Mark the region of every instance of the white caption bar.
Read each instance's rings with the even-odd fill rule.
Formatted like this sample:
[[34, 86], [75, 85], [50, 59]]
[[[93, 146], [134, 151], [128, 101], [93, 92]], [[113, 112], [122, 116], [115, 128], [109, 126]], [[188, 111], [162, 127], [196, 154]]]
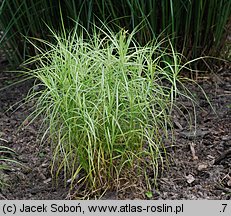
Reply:
[[83, 201], [66, 201], [58, 200], [60, 201], [44, 200], [0, 200], [0, 216], [13, 216], [11, 215], [20, 216], [75, 216], [80, 215], [91, 216], [98, 215], [117, 216], [115, 215], [122, 216], [150, 215], [155, 216], [172, 216], [176, 215], [183, 216], [207, 215], [212, 216], [231, 216], [231, 201], [211, 201], [206, 200], [194, 201], [175, 201], [153, 200], [143, 201], [145, 200], [105, 200], [99, 201], [95, 200]]

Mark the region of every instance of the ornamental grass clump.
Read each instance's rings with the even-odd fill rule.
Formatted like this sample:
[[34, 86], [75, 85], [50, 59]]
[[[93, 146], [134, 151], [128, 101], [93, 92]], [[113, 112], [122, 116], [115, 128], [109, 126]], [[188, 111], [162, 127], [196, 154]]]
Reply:
[[137, 177], [141, 175], [146, 176], [147, 172], [155, 180], [158, 173], [158, 162], [162, 163], [163, 147], [163, 137], [167, 137], [171, 130], [171, 110], [178, 92], [177, 83], [180, 82], [179, 73], [183, 68], [180, 64], [181, 56], [174, 52], [171, 46], [167, 48], [162, 48], [166, 41], [154, 41], [142, 47], [134, 38], [135, 30], [130, 34], [123, 30], [116, 34], [107, 30], [94, 30], [94, 35], [87, 35], [86, 31], [77, 35], [77, 30], [69, 34], [63, 33], [61, 37], [53, 33], [56, 40], [56, 45], [44, 41], [49, 47], [49, 51], [39, 50], [41, 54], [27, 63], [36, 63], [36, 69], [30, 70], [28, 73], [39, 80], [40, 90], [31, 94], [29, 98], [36, 99], [36, 109], [34, 113], [35, 117], [42, 115], [46, 126], [44, 137], [48, 137], [52, 144], [53, 154], [52, 172], [59, 176], [63, 176], [66, 182], [71, 182], [79, 188], [83, 186], [91, 191], [111, 189], [122, 186], [119, 179], [126, 179], [130, 175]]

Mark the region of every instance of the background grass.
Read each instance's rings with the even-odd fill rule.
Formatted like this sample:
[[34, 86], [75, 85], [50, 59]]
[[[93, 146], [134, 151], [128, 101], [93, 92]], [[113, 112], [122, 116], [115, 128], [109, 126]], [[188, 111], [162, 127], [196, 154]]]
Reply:
[[103, 20], [109, 27], [117, 32], [122, 28], [131, 31], [138, 25], [141, 27], [136, 37], [141, 44], [144, 44], [161, 34], [165, 37], [170, 37], [172, 44], [179, 52], [183, 51], [186, 56], [191, 57], [197, 57], [203, 54], [208, 54], [212, 47], [216, 50], [213, 46], [218, 47], [223, 33], [225, 25], [231, 13], [231, 2], [228, 0], [199, 0], [195, 1], [187, 0], [161, 0], [163, 1], [149, 0], [145, 1], [141, 0], [108, 0], [94, 1], [96, 0], [83, 1], [65, 0], [61, 1], [43, 0], [34, 1], [28, 0], [14, 1], [9, 1], [1, 0], [1, 12], [0, 25], [4, 33], [4, 48], [8, 53], [9, 60], [18, 64], [22, 62], [28, 55], [34, 55], [36, 51], [33, 47], [29, 46], [24, 37], [27, 36], [49, 39], [49, 32], [46, 25], [58, 31], [62, 28], [62, 23], [60, 15], [62, 13], [66, 29], [71, 29], [77, 22], [85, 27], [88, 31], [92, 31], [92, 23], [102, 25], [98, 20]]

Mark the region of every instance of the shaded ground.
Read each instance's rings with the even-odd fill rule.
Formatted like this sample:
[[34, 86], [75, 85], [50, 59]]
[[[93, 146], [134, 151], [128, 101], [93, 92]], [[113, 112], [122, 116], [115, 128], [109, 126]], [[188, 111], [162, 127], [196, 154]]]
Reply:
[[[198, 88], [194, 86], [190, 87], [191, 91], [196, 94], [201, 108], [196, 110], [197, 121], [196, 134], [185, 128], [186, 124], [185, 119], [180, 115], [176, 115], [175, 119], [176, 133], [176, 138], [175, 147], [168, 149], [168, 153], [172, 156], [172, 162], [167, 172], [164, 172], [163, 176], [159, 179], [159, 183], [160, 197], [164, 199], [230, 199], [231, 195], [231, 109], [231, 69], [223, 69], [216, 73], [208, 75], [204, 75], [199, 83], [205, 91], [216, 113], [213, 112], [211, 107], [208, 103], [206, 99]], [[183, 104], [188, 108], [187, 101]]]
[[[216, 115], [197, 86], [190, 86], [191, 91], [195, 93], [200, 105], [203, 109], [197, 109], [197, 123], [196, 134], [190, 131], [186, 123], [187, 114], [186, 109], [182, 107], [181, 111], [185, 114], [186, 118], [181, 114], [176, 112], [174, 120], [175, 124], [176, 140], [174, 146], [167, 148], [170, 164], [168, 169], [164, 170], [162, 175], [158, 178], [158, 190], [153, 190], [153, 199], [230, 199], [231, 195], [231, 70], [226, 67], [226, 69], [217, 70], [215, 74], [208, 75], [204, 74], [202, 79], [198, 78], [199, 84], [203, 87], [216, 111]], [[24, 166], [15, 166], [15, 168], [7, 172], [0, 172], [0, 175], [7, 179], [10, 186], [3, 188], [0, 192], [0, 199], [69, 199], [68, 189], [61, 185], [57, 188], [51, 179], [50, 168], [50, 161], [51, 155], [48, 147], [41, 145], [39, 141], [39, 128], [41, 122], [36, 122], [28, 126], [26, 122], [22, 123], [26, 116], [30, 113], [28, 105], [23, 105], [15, 111], [16, 106], [14, 104], [24, 98], [34, 83], [31, 81], [27, 81], [0, 91], [0, 145], [8, 146], [13, 148], [17, 154], [12, 157], [21, 162]], [[144, 193], [138, 194], [133, 194], [129, 191], [123, 191], [121, 194], [109, 193], [103, 198], [110, 199], [121, 199], [145, 198]], [[12, 78], [10, 74], [0, 72], [0, 89], [4, 86], [9, 85]], [[191, 105], [186, 101], [181, 101], [187, 109], [192, 111]], [[19, 104], [23, 104], [22, 100]]]
[[[33, 81], [30, 80], [13, 86], [0, 92], [0, 145], [8, 146], [14, 149], [16, 153], [13, 158], [20, 162], [23, 166], [14, 166], [15, 168], [10, 171], [0, 173], [9, 185], [4, 187], [0, 194], [0, 199], [65, 199], [69, 191], [63, 187], [56, 188], [52, 182], [50, 171], [50, 161], [51, 155], [48, 147], [41, 145], [39, 138], [39, 127], [41, 122], [36, 122], [27, 126], [28, 122], [23, 122], [29, 113], [30, 106], [26, 104], [22, 105], [29, 90], [33, 85]], [[13, 78], [9, 73], [0, 73], [0, 89], [5, 85], [10, 85]]]

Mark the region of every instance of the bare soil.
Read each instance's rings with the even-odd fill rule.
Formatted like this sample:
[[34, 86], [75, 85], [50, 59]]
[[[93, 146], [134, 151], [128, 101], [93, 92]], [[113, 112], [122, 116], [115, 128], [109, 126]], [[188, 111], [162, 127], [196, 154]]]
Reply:
[[[186, 199], [190, 200], [201, 199], [231, 199], [231, 69], [231, 65], [218, 69], [213, 73], [203, 74], [195, 80], [203, 87], [216, 113], [214, 113], [210, 105], [198, 86], [194, 85], [189, 85], [190, 90], [195, 96], [199, 104], [196, 108], [196, 128], [190, 129], [187, 122], [189, 117], [187, 111], [188, 109], [193, 116], [193, 106], [187, 101], [181, 100], [181, 112], [174, 112], [174, 123], [176, 139], [173, 146], [166, 145], [169, 164], [158, 177], [157, 186], [152, 188], [152, 199]], [[0, 199], [70, 199], [71, 193], [68, 188], [61, 184], [57, 187], [50, 174], [51, 156], [49, 145], [41, 144], [40, 139], [39, 128], [41, 124], [39, 120], [29, 125], [25, 118], [29, 115], [31, 106], [24, 103], [24, 99], [33, 85], [33, 80], [27, 80], [0, 91], [0, 145], [12, 147], [17, 154], [8, 156], [19, 161], [22, 165], [13, 165], [12, 169], [8, 171], [0, 171], [0, 175], [7, 181], [8, 185], [0, 189]], [[136, 189], [141, 193], [131, 192], [128, 186], [128, 191], [124, 190], [120, 193], [116, 192], [108, 192], [102, 199], [147, 199], [144, 191]], [[4, 73], [4, 67], [2, 66], [0, 74], [0, 89], [11, 84], [15, 79], [12, 73]]]

